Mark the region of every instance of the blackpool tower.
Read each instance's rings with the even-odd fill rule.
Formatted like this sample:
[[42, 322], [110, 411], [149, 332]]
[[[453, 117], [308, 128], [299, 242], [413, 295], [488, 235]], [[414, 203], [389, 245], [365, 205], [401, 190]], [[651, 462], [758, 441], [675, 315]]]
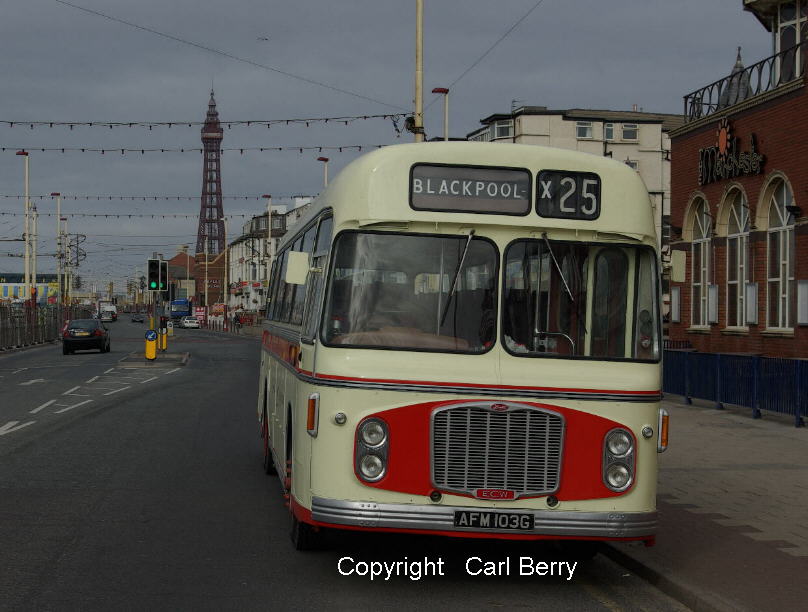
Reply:
[[196, 249], [197, 254], [207, 253], [209, 259], [225, 251], [225, 234], [222, 195], [220, 158], [223, 133], [219, 120], [213, 91], [212, 89], [206, 119], [201, 131], [201, 137], [203, 145], [203, 177], [201, 201]]

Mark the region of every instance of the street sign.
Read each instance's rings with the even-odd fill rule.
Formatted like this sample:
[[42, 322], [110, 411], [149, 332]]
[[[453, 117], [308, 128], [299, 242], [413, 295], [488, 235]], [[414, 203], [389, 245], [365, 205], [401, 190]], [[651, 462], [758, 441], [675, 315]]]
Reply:
[[155, 341], [157, 338], [157, 332], [154, 330], [147, 330], [145, 334], [145, 339], [149, 341]]

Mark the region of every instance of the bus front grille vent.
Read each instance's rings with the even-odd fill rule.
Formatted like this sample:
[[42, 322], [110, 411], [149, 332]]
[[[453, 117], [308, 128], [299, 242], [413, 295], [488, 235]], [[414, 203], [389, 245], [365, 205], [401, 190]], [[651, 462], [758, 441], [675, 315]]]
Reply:
[[564, 431], [564, 419], [559, 413], [509, 402], [455, 405], [442, 408], [433, 413], [431, 427], [432, 477], [433, 485], [440, 489], [491, 498], [485, 492], [496, 491], [508, 492], [499, 499], [514, 499], [527, 496], [548, 495], [558, 490]]

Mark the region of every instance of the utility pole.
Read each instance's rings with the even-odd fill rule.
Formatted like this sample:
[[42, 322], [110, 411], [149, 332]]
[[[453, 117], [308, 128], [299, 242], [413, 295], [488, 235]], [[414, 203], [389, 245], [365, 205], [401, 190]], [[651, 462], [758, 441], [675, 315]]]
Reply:
[[56, 197], [56, 208], [57, 230], [56, 236], [57, 248], [57, 286], [58, 304], [62, 304], [63, 300], [62, 277], [63, 262], [62, 259], [62, 246], [61, 223], [61, 196], [59, 192], [52, 192], [50, 197]]
[[32, 208], [32, 249], [33, 253], [32, 258], [32, 285], [33, 289], [32, 296], [32, 304], [35, 308], [38, 302], [37, 287], [37, 250], [38, 228], [38, 213], [35, 204]]
[[22, 150], [16, 152], [16, 155], [24, 157], [24, 239], [25, 243], [24, 256], [24, 288], [26, 301], [30, 299], [30, 252], [29, 221], [29, 209], [30, 205], [29, 198], [29, 155], [27, 151]]
[[415, 142], [423, 142], [424, 137], [423, 130], [423, 0], [416, 0], [416, 50], [415, 59], [416, 63], [415, 70], [415, 103], [414, 122]]

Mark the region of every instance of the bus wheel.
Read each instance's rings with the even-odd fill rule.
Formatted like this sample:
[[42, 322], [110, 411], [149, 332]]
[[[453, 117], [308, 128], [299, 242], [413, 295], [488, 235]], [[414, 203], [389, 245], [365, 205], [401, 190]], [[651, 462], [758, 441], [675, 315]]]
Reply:
[[306, 551], [317, 550], [322, 547], [322, 533], [312, 526], [306, 523], [300, 522], [292, 511], [291, 516], [292, 522], [290, 536], [295, 550], [300, 551]]
[[269, 437], [267, 416], [265, 412], [262, 427], [262, 434], [264, 452], [263, 467], [266, 474], [272, 475], [276, 475], [277, 473], [272, 456]]
[[565, 560], [578, 561], [588, 561], [595, 557], [600, 550], [600, 543], [595, 541], [582, 541], [571, 540], [559, 542], [560, 553]]

